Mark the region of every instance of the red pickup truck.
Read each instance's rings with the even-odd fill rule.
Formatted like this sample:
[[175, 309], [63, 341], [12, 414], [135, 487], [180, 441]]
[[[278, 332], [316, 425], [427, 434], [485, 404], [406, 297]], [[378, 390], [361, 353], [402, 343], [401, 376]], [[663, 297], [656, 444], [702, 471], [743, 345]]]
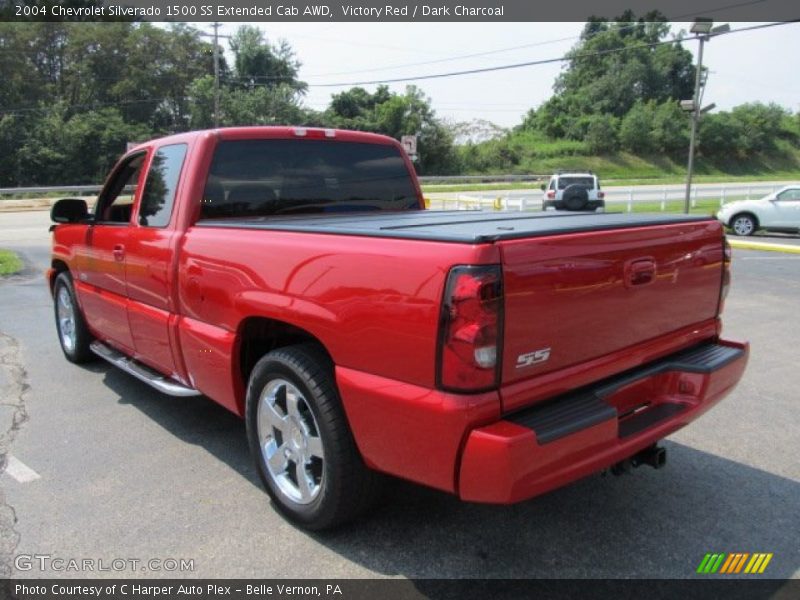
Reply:
[[748, 344], [722, 340], [720, 316], [729, 284], [730, 253], [721, 224], [710, 216], [523, 212], [427, 211], [410, 162], [395, 139], [366, 133], [293, 127], [246, 127], [187, 133], [150, 141], [128, 152], [110, 173], [92, 214], [83, 200], [63, 199], [53, 206], [52, 264], [48, 273], [60, 343], [67, 359], [78, 364], [98, 355], [168, 395], [206, 395], [243, 418], [258, 472], [275, 505], [292, 520], [315, 530], [353, 518], [370, 504], [385, 473], [456, 494], [466, 502], [511, 503], [532, 497], [599, 470], [664, 464], [665, 452], [655, 443], [707, 411], [736, 385], [746, 367]]

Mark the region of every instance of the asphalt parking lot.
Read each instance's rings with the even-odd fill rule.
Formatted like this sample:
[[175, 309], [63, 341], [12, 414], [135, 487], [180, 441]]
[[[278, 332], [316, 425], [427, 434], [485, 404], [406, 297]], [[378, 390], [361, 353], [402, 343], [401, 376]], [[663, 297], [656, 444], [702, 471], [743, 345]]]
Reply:
[[[734, 283], [725, 311], [725, 336], [752, 341], [751, 361], [742, 383], [723, 403], [692, 425], [667, 439], [668, 465], [660, 471], [644, 468], [624, 477], [594, 476], [534, 500], [508, 507], [465, 504], [448, 495], [397, 481], [385, 501], [375, 512], [344, 529], [325, 534], [306, 534], [287, 523], [271, 507], [251, 464], [242, 421], [207, 399], [166, 397], [102, 362], [81, 368], [64, 361], [56, 338], [50, 298], [41, 274], [48, 261], [47, 214], [0, 212], [0, 246], [17, 250], [29, 265], [25, 272], [0, 283], [0, 413], [3, 436], [0, 448], [14, 469], [0, 478], [0, 575], [20, 577], [79, 577], [93, 574], [15, 569], [16, 556], [40, 554], [63, 558], [193, 560], [193, 570], [182, 572], [134, 569], [95, 575], [194, 577], [446, 577], [497, 577], [690, 578], [706, 552], [773, 552], [767, 577], [800, 577], [800, 460], [800, 412], [797, 407], [800, 274], [800, 255], [734, 250]], [[798, 244], [797, 236], [770, 236], [771, 241]]]

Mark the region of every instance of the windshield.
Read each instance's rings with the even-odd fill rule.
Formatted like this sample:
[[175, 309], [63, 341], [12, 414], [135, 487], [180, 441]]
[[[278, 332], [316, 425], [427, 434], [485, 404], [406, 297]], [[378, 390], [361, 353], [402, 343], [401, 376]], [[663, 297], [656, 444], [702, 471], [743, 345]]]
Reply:
[[420, 204], [406, 164], [395, 146], [320, 140], [273, 140], [222, 141], [216, 148], [203, 198], [201, 218], [214, 218], [340, 212], [346, 211], [405, 210], [420, 209]]

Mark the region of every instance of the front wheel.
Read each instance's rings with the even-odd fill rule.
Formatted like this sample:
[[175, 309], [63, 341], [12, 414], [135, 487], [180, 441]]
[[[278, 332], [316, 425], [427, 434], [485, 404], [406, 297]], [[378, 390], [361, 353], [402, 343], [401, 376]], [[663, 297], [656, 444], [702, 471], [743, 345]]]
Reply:
[[356, 447], [336, 390], [330, 362], [326, 355], [313, 345], [303, 344], [273, 351], [264, 356], [253, 369], [247, 389], [246, 419], [248, 439], [260, 478], [277, 508], [287, 517], [309, 529], [320, 530], [335, 526], [353, 518], [368, 508], [378, 493], [380, 476], [366, 467]]
[[754, 234], [757, 228], [756, 220], [751, 215], [745, 214], [741, 214], [734, 217], [731, 222], [731, 228], [736, 235], [741, 236], [749, 236]]
[[71, 362], [78, 364], [90, 361], [95, 357], [90, 348], [92, 338], [77, 302], [71, 277], [68, 272], [62, 272], [56, 278], [53, 289], [54, 305], [54, 310], [58, 336], [62, 350], [66, 358]]

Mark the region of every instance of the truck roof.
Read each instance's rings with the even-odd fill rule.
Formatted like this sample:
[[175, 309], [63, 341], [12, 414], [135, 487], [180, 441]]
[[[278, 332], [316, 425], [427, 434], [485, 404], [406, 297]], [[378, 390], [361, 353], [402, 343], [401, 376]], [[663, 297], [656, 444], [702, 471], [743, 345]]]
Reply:
[[136, 146], [132, 151], [157, 143], [161, 145], [176, 143], [187, 143], [199, 137], [210, 136], [216, 136], [223, 140], [270, 139], [325, 139], [335, 141], [369, 143], [378, 144], [399, 145], [398, 141], [388, 136], [366, 132], [336, 129], [298, 126], [243, 126], [191, 131], [149, 140]]
[[492, 213], [477, 211], [430, 211], [416, 210], [404, 212], [383, 212], [355, 214], [216, 219], [199, 221], [196, 226], [302, 232], [390, 238], [413, 239], [472, 244], [566, 233], [662, 225], [715, 220], [710, 216], [694, 215], [615, 213], [582, 213], [578, 212]]

